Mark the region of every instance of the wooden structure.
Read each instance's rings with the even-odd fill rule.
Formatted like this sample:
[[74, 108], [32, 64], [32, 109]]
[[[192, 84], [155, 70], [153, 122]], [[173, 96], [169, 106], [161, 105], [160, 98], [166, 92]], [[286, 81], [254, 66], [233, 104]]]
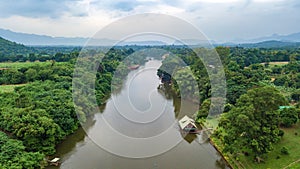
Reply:
[[182, 131], [189, 133], [198, 133], [198, 130], [194, 120], [188, 117], [189, 116], [184, 116], [183, 118], [179, 120], [179, 125]]

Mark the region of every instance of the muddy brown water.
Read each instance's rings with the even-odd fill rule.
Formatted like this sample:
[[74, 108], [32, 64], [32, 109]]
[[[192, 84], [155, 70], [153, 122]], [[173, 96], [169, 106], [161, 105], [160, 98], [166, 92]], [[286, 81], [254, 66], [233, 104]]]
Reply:
[[[149, 138], [157, 136], [172, 127], [174, 132], [180, 133], [178, 127], [172, 125], [179, 119], [185, 115], [192, 116], [197, 109], [197, 105], [187, 101], [182, 101], [178, 98], [168, 97], [157, 90], [160, 81], [156, 74], [157, 68], [161, 65], [161, 61], [157, 60], [150, 60], [144, 65], [137, 69], [130, 72], [121, 90], [113, 94], [104, 106], [99, 109], [103, 112], [96, 114], [90, 118], [84, 128], [80, 128], [73, 134], [67, 137], [62, 143], [57, 146], [55, 157], [61, 158], [61, 165], [58, 167], [50, 166], [46, 169], [150, 169], [228, 169], [220, 155], [209, 142], [199, 142], [200, 137], [195, 135], [189, 135], [184, 138], [178, 134], [175, 139], [182, 137], [180, 142], [168, 148], [162, 147], [163, 151], [156, 154], [157, 146], [153, 146], [143, 147], [142, 152], [134, 149], [135, 145], [126, 145], [122, 140], [111, 140], [111, 146], [117, 145], [121, 149], [110, 151], [110, 149], [100, 144], [109, 144], [106, 142], [101, 143], [101, 139], [113, 138], [109, 133], [104, 131], [102, 123], [104, 117], [109, 125], [113, 127], [115, 131], [131, 138]], [[168, 143], [175, 144], [172, 140], [164, 139], [162, 144]], [[137, 154], [126, 152], [128, 146], [132, 146], [132, 152], [136, 152]], [[142, 154], [146, 156], [141, 158], [135, 157]], [[150, 155], [147, 151], [151, 152]]]

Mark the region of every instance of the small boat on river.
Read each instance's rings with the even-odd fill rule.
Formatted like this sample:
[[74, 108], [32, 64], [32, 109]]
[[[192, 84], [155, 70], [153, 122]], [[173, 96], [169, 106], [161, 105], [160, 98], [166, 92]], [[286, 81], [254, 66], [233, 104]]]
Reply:
[[135, 65], [128, 66], [129, 69], [132, 70], [133, 70], [137, 69], [141, 66], [137, 64]]

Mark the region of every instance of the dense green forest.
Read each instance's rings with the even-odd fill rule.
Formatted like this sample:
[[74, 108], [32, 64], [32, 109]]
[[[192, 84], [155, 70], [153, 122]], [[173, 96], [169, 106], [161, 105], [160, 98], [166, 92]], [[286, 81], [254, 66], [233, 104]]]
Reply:
[[[13, 91], [0, 91], [0, 168], [12, 168], [16, 169], [29, 168], [42, 168], [46, 165], [45, 158], [55, 153], [55, 146], [70, 134], [77, 130], [80, 125], [80, 120], [84, 121], [88, 111], [96, 106], [80, 96], [87, 90], [84, 82], [74, 80], [74, 69], [80, 48], [57, 47], [44, 47], [34, 48], [28, 47], [0, 39], [0, 62], [5, 62], [6, 67], [0, 67], [0, 87], [13, 86]], [[286, 127], [290, 129], [298, 125], [300, 92], [300, 48], [253, 48], [231, 47], [218, 47], [214, 49], [196, 49], [204, 53], [217, 52], [223, 65], [226, 78], [227, 90], [226, 102], [223, 114], [218, 116], [220, 120], [219, 127], [212, 137], [219, 146], [224, 155], [236, 160], [243, 159], [259, 162], [268, 160], [268, 155], [285, 136]], [[161, 78], [163, 83], [170, 87], [179, 96], [183, 93], [182, 97], [194, 101], [195, 95], [199, 96], [200, 109], [195, 116], [197, 122], [201, 123], [205, 122], [206, 118], [215, 114], [208, 114], [210, 108], [214, 109], [218, 115], [219, 109], [211, 105], [213, 92], [211, 86], [205, 63], [197, 56], [193, 50], [183, 46], [158, 46], [157, 48], [168, 52], [169, 56], [165, 59], [157, 74]], [[106, 99], [110, 96], [112, 87], [118, 88], [118, 84], [112, 83], [113, 78], [116, 71], [120, 73], [120, 79], [114, 79], [120, 84], [129, 71], [127, 66], [135, 64], [144, 64], [146, 56], [140, 57], [142, 54], [131, 56], [138, 50], [152, 48], [148, 46], [127, 46], [112, 48], [105, 53], [101, 50], [91, 48], [81, 53], [82, 58], [81, 63], [87, 67], [97, 66], [95, 88], [90, 90], [95, 93], [98, 105], [105, 104]], [[79, 113], [75, 111], [73, 99], [83, 101], [82, 107], [76, 107]], [[80, 90], [72, 96], [72, 86], [76, 85]], [[10, 66], [13, 62], [23, 62], [23, 66]], [[192, 82], [192, 76], [188, 73], [191, 72], [195, 78], [198, 88]], [[282, 152], [288, 154], [289, 148], [283, 148]], [[225, 86], [220, 86], [215, 90], [221, 90]], [[183, 85], [189, 87], [179, 89]], [[123, 62], [130, 54], [130, 58]], [[217, 71], [214, 76], [219, 76]], [[211, 66], [212, 72], [215, 67]]]
[[[67, 136], [77, 130], [80, 124], [74, 107], [72, 95], [72, 81], [74, 69], [75, 59], [78, 55], [78, 51], [64, 54], [57, 53], [52, 56], [48, 54], [53, 58], [46, 62], [36, 62], [41, 64], [26, 64], [29, 66], [15, 67], [8, 66], [13, 63], [6, 63], [7, 67], [0, 70], [0, 82], [1, 86], [15, 85], [14, 92], [0, 92], [0, 112], [0, 131], [1, 137], [0, 146], [1, 150], [0, 157], [1, 162], [0, 168], [42, 168], [45, 164], [45, 157], [55, 153], [55, 146]], [[103, 56], [102, 61], [97, 72], [97, 78], [95, 92], [99, 106], [109, 97], [111, 90], [111, 82], [114, 71], [121, 62], [120, 61], [134, 51], [131, 49], [112, 49]], [[87, 103], [79, 109], [93, 109], [95, 105], [91, 105]], [[69, 56], [64, 59], [60, 59], [65, 56]]]
[[[240, 165], [231, 164], [235, 168], [248, 168], [239, 163], [247, 161], [253, 162], [258, 164], [262, 162], [267, 163], [268, 155], [274, 150], [274, 146], [278, 145], [283, 146], [283, 154], [288, 154], [289, 151], [281, 141], [286, 139], [285, 135], [285, 131], [295, 131], [295, 137], [297, 137], [298, 125], [300, 114], [299, 104], [300, 88], [300, 50], [297, 48], [277, 48], [279, 49], [228, 47], [215, 47], [223, 64], [226, 77], [227, 90], [226, 101], [223, 114], [219, 115], [220, 107], [213, 105], [212, 99], [219, 99], [211, 96], [212, 94], [209, 77], [201, 58], [196, 56], [195, 50], [183, 49], [169, 49], [178, 57], [190, 68], [197, 81], [200, 98], [200, 108], [196, 115], [196, 120], [200, 123], [205, 123], [207, 119], [214, 116], [214, 111], [220, 121], [219, 125], [213, 135], [212, 139], [223, 153], [226, 158], [230, 156], [230, 162], [240, 164]], [[185, 69], [176, 57], [171, 57], [164, 60], [162, 65], [158, 71], [158, 75], [166, 86], [170, 86], [180, 96], [181, 92], [189, 93], [189, 96], [193, 95], [194, 85], [189, 83], [192, 81], [190, 76], [182, 76], [178, 77]], [[296, 146], [296, 141], [286, 146]], [[180, 85], [184, 85], [184, 91], [180, 89]], [[281, 155], [277, 155], [276, 159], [279, 161]], [[252, 166], [249, 168], [256, 168], [260, 166]], [[299, 154], [295, 153], [294, 155], [299, 158]], [[205, 51], [210, 49], [200, 49]]]

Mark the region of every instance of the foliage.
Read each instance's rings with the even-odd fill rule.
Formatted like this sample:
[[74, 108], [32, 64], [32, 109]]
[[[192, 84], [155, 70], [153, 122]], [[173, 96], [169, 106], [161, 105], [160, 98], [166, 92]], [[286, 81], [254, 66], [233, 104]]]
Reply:
[[[0, 133], [0, 168], [41, 168], [44, 154], [52, 154], [55, 150], [55, 145], [78, 128], [79, 120], [84, 121], [87, 113], [98, 105], [105, 104], [106, 100], [111, 95], [112, 90], [117, 92], [128, 72], [128, 66], [144, 63], [147, 57], [164, 55], [166, 57], [157, 73], [164, 83], [169, 86], [179, 96], [201, 103], [196, 120], [200, 121], [210, 113], [219, 112], [221, 108], [212, 103], [212, 93], [208, 71], [212, 69], [214, 60], [209, 60], [209, 63], [203, 63], [194, 51], [184, 46], [160, 46], [161, 51], [148, 52], [149, 47], [134, 46], [128, 47], [115, 47], [105, 53], [100, 49], [92, 47], [82, 52], [82, 64], [91, 69], [97, 66], [96, 79], [91, 86], [87, 86], [83, 81], [76, 81], [73, 85], [77, 85], [80, 89], [74, 98], [83, 104], [77, 106], [77, 114], [73, 104], [72, 91], [74, 60], [79, 54], [80, 48], [72, 47], [37, 47], [33, 48], [0, 39], [0, 61], [5, 62], [0, 64], [0, 88], [6, 92], [0, 92], [0, 129], [6, 132], [12, 139]], [[263, 157], [275, 146], [279, 150], [274, 150], [278, 155], [283, 144], [279, 147], [276, 143], [280, 140], [284, 142], [286, 137], [294, 141], [288, 130], [283, 129], [287, 134], [283, 133], [277, 126], [281, 125], [286, 127], [297, 126], [297, 115], [299, 111], [293, 109], [278, 111], [278, 105], [287, 105], [287, 100], [299, 107], [300, 69], [300, 49], [296, 48], [266, 49], [234, 47], [215, 47], [223, 64], [227, 83], [227, 102], [225, 108], [227, 113], [222, 115], [220, 126], [216, 134], [225, 146], [225, 150], [232, 153], [236, 156], [241, 153], [248, 152], [254, 157]], [[204, 55], [211, 56], [213, 49], [200, 48], [194, 50]], [[97, 103], [92, 103], [92, 98], [84, 97], [85, 92], [95, 93]], [[295, 153], [291, 146], [287, 146], [291, 157]], [[224, 90], [225, 86], [219, 86], [217, 90]], [[218, 72], [214, 72], [213, 77], [219, 77]], [[192, 100], [198, 94], [199, 100]], [[2, 141], [5, 145], [2, 152]], [[82, 73], [85, 69], [77, 70]], [[282, 155], [280, 159], [286, 159]]]
[[281, 122], [280, 122], [282, 126], [286, 127], [290, 127], [298, 121], [298, 113], [296, 109], [297, 108], [285, 108], [281, 110], [280, 111], [280, 116]]
[[44, 163], [41, 162], [44, 160], [44, 155], [38, 152], [27, 152], [25, 151], [25, 147], [20, 140], [11, 139], [4, 133], [0, 131], [0, 168], [13, 169], [25, 169], [33, 168], [31, 169], [39, 168], [43, 167]]
[[260, 88], [255, 88], [250, 90], [239, 98], [235, 107], [225, 114], [224, 115], [222, 120], [221, 125], [226, 131], [224, 135], [225, 151], [228, 151], [232, 153], [236, 153], [244, 151], [251, 151], [255, 157], [260, 156], [269, 152], [272, 148], [273, 144], [279, 142], [279, 130], [278, 126], [279, 122], [279, 118], [278, 107], [287, 103], [284, 97], [277, 91], [271, 87], [264, 87]]
[[288, 151], [287, 147], [283, 146], [281, 149], [281, 154], [286, 155], [290, 154], [289, 153], [289, 149]]

